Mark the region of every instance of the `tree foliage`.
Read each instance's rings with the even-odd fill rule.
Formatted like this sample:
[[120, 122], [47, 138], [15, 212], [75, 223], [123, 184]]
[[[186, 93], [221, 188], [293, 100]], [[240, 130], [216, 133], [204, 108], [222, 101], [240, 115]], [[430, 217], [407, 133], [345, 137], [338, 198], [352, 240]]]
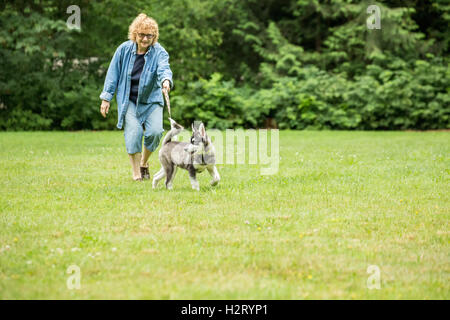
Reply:
[[[376, 3], [381, 9], [381, 29], [367, 29], [366, 22], [368, 15], [365, 9], [373, 2], [350, 0], [210, 0], [122, 1], [118, 0], [88, 1], [21, 0], [12, 2], [0, 2], [0, 130], [114, 129], [117, 112], [114, 104], [106, 121], [99, 113], [99, 95], [110, 60], [117, 46], [127, 39], [128, 26], [138, 13], [145, 12], [157, 20], [160, 28], [160, 41], [170, 54], [175, 86], [172, 94], [174, 115], [184, 126], [195, 120], [203, 120], [209, 128], [264, 127], [268, 118], [274, 118], [280, 128], [303, 129], [427, 129], [450, 128], [450, 105], [449, 34], [450, 6], [447, 1], [391, 0]], [[81, 30], [69, 30], [65, 24], [69, 15], [65, 9], [75, 3], [81, 8]]]

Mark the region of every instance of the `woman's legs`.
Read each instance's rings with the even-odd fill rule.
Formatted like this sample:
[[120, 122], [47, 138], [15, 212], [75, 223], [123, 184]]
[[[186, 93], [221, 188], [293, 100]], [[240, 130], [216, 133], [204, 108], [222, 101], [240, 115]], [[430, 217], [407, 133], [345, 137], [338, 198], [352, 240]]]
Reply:
[[136, 106], [130, 100], [128, 107], [125, 117], [124, 126], [124, 133], [126, 149], [129, 156], [132, 168], [133, 178], [135, 180], [141, 179], [140, 165], [142, 146], [143, 129], [136, 116]]
[[142, 167], [148, 167], [148, 160], [153, 151], [155, 151], [159, 145], [161, 139], [164, 131], [163, 126], [163, 108], [157, 104], [149, 115], [144, 124], [145, 129], [144, 134], [144, 149], [141, 160], [140, 165]]
[[129, 154], [129, 157], [132, 167], [133, 180], [139, 180], [143, 177], [141, 177], [140, 164], [141, 153], [137, 153], [133, 154]]
[[144, 148], [140, 162], [140, 166], [143, 167], [148, 167], [148, 163], [147, 163], [149, 158], [152, 153], [153, 152], [149, 151], [144, 145]]

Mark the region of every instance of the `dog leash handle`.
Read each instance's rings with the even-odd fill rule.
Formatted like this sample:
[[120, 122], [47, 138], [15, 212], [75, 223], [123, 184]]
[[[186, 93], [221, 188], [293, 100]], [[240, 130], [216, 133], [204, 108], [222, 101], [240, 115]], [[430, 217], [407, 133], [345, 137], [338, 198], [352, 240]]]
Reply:
[[164, 95], [166, 102], [166, 103], [168, 110], [169, 115], [169, 119], [171, 119], [171, 115], [170, 102], [167, 90], [166, 89], [162, 89], [162, 91]]

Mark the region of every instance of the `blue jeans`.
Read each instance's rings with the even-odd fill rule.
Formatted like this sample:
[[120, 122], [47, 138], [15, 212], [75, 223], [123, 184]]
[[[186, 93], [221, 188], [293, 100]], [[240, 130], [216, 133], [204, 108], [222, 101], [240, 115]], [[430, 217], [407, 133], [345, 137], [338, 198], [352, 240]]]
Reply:
[[157, 104], [154, 104], [147, 118], [143, 124], [141, 123], [136, 115], [136, 105], [131, 101], [129, 101], [124, 123], [124, 133], [126, 149], [128, 154], [142, 153], [142, 137], [144, 137], [144, 146], [151, 152], [155, 151], [159, 145], [161, 139], [164, 131], [163, 126], [163, 107]]

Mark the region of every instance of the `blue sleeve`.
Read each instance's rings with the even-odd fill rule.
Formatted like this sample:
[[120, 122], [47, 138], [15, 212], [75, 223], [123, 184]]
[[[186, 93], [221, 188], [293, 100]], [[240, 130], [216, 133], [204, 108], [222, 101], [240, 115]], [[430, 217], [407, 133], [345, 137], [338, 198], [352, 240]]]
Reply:
[[119, 46], [114, 55], [109, 66], [106, 77], [103, 90], [100, 96], [100, 99], [108, 101], [111, 101], [116, 91], [116, 90], [120, 76], [120, 73], [122, 61], [122, 46]]
[[169, 80], [171, 89], [173, 88], [172, 72], [170, 68], [169, 61], [169, 57], [168, 53], [164, 50], [159, 54], [158, 60], [158, 64], [157, 71], [158, 81], [162, 88], [162, 82], [163, 84], [164, 80]]

